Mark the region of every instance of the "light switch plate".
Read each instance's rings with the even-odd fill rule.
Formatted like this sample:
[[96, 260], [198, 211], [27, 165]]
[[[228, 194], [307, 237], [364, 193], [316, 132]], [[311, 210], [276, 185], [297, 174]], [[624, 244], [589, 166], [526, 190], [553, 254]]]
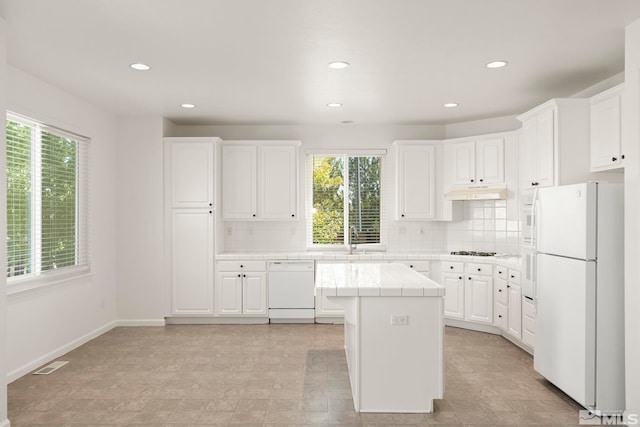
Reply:
[[391, 315], [391, 325], [408, 325], [408, 315]]

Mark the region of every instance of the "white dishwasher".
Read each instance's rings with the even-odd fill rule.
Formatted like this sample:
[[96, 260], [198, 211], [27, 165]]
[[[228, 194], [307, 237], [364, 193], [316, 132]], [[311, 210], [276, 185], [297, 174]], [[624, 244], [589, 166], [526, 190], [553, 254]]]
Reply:
[[314, 260], [275, 260], [267, 263], [268, 274], [268, 286], [269, 318], [272, 323], [314, 323], [315, 305]]

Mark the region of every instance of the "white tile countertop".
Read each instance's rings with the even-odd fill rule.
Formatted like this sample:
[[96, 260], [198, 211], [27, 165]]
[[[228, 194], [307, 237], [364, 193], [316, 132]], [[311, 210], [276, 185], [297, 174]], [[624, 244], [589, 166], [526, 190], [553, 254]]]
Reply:
[[262, 253], [225, 253], [216, 255], [216, 260], [222, 261], [227, 260], [285, 260], [289, 259], [293, 260], [302, 259], [321, 261], [342, 261], [355, 262], [362, 261], [366, 262], [375, 261], [383, 261], [387, 262], [396, 261], [410, 261], [414, 260], [435, 261], [456, 261], [494, 264], [514, 268], [520, 268], [521, 260], [520, 256], [477, 256], [451, 255], [448, 253], [410, 253], [388, 252], [373, 252], [350, 254], [343, 252], [325, 252], [309, 251], [307, 252], [284, 252]]
[[316, 286], [323, 296], [394, 296], [409, 297], [424, 296], [431, 297], [444, 296], [445, 291], [444, 287], [429, 279], [405, 265], [397, 263], [366, 263], [349, 262], [345, 263], [321, 263], [316, 266]]

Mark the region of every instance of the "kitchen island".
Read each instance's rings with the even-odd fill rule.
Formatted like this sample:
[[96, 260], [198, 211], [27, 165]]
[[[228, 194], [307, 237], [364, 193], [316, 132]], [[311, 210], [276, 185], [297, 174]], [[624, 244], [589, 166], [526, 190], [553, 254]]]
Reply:
[[443, 397], [443, 337], [444, 333], [443, 306], [444, 287], [402, 264], [388, 263], [318, 263], [316, 267], [316, 296], [326, 296], [340, 304], [345, 309], [345, 348], [355, 409], [359, 412], [428, 413], [433, 411], [433, 400]]

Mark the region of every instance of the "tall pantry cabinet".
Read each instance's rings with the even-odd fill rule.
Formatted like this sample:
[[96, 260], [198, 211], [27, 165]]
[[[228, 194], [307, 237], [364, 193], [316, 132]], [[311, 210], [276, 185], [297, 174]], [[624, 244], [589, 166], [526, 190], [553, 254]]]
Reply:
[[215, 254], [214, 232], [215, 192], [215, 148], [219, 138], [164, 138], [164, 172], [165, 226], [165, 260], [166, 276], [170, 283], [171, 306], [170, 311], [172, 315], [213, 315], [214, 264]]

